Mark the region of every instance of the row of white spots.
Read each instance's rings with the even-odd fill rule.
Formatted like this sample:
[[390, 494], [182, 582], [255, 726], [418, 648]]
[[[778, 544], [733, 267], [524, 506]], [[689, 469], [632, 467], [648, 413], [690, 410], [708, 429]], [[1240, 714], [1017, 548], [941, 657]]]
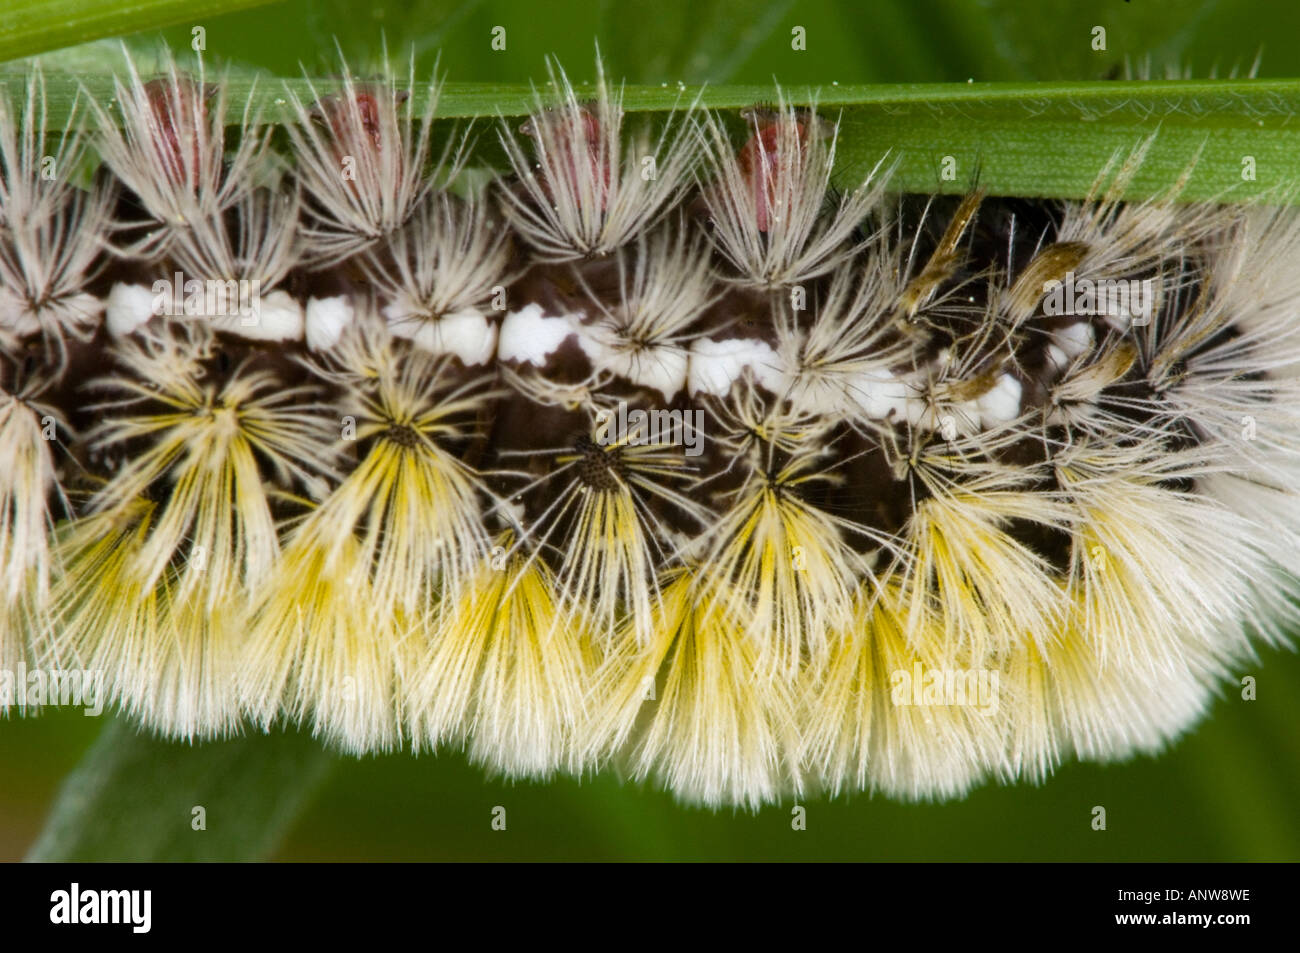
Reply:
[[[302, 340], [305, 332], [304, 308], [286, 291], [274, 290], [249, 300], [245, 313], [225, 313], [217, 314], [187, 313], [178, 316], [209, 321], [216, 330], [231, 333], [251, 340], [270, 341]], [[111, 290], [105, 305], [105, 322], [109, 332], [115, 336], [129, 335], [149, 322], [154, 316], [166, 312], [160, 305], [160, 299], [171, 300], [170, 290], [160, 295], [146, 285], [118, 283]]]
[[802, 387], [798, 369], [787, 362], [765, 340], [749, 337], [715, 340], [698, 338], [686, 349], [666, 346], [633, 351], [622, 345], [604, 326], [585, 323], [580, 315], [547, 316], [539, 305], [533, 304], [507, 315], [501, 327], [498, 359], [541, 367], [568, 340], [573, 339], [597, 369], [617, 374], [635, 384], [659, 391], [668, 402], [685, 389], [692, 398], [701, 395], [725, 397], [747, 373], [755, 383], [774, 394], [793, 395], [809, 412], [834, 413], [856, 410], [873, 419], [894, 419], [927, 429], [939, 429], [948, 413], [961, 422], [959, 430], [993, 427], [1016, 419], [1021, 413], [1022, 385], [1010, 372], [998, 375], [992, 387], [973, 400], [936, 411], [924, 398], [924, 371], [901, 376], [882, 366], [847, 375], [832, 386]]
[[[725, 397], [745, 374], [770, 393], [795, 396], [809, 411], [827, 413], [859, 412], [872, 419], [893, 419], [926, 429], [942, 429], [944, 417], [951, 413], [962, 432], [975, 427], [991, 427], [1015, 419], [1021, 412], [1021, 383], [1011, 374], [1001, 374], [991, 388], [975, 399], [947, 408], [935, 408], [924, 399], [924, 371], [900, 376], [884, 366], [864, 370], [816, 387], [803, 386], [798, 373], [766, 342], [756, 338], [695, 339], [687, 349], [675, 346], [632, 346], [607, 325], [587, 323], [580, 314], [547, 315], [537, 303], [507, 314], [500, 326], [480, 311], [461, 311], [430, 321], [391, 304], [382, 310], [392, 333], [434, 353], [454, 355], [467, 366], [483, 366], [494, 360], [542, 368], [567, 341], [573, 340], [595, 367], [661, 394], [667, 403], [681, 393]], [[303, 340], [312, 351], [332, 348], [356, 317], [354, 302], [345, 296], [308, 299], [305, 309], [282, 290], [263, 296], [255, 322], [244, 316], [208, 316], [217, 329], [258, 341]], [[154, 317], [155, 295], [144, 285], [117, 284], [107, 302], [107, 326], [113, 335], [129, 334]], [[1083, 322], [1056, 334], [1049, 348], [1064, 364], [1091, 347], [1091, 328]]]

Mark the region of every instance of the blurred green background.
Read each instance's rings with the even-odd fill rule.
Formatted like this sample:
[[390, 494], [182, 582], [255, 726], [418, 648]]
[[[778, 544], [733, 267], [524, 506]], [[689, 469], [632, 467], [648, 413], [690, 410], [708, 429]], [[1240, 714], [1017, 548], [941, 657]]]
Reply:
[[[558, 2], [527, 0], [405, 0], [293, 0], [206, 22], [208, 53], [294, 75], [300, 63], [314, 73], [336, 67], [335, 37], [350, 58], [378, 53], [385, 38], [391, 51], [414, 49], [420, 61], [431, 66], [437, 54], [452, 80], [526, 82], [540, 77], [545, 55], [556, 54], [577, 77], [587, 78], [597, 41], [614, 74], [632, 83], [756, 82], [813, 83], [1103, 79], [1116, 74], [1127, 63], [1192, 68], [1197, 76], [1248, 68], [1260, 56], [1262, 76], [1300, 77], [1300, 6], [1288, 0], [1160, 0], [1156, 2], [1053, 0], [563, 0]], [[165, 31], [178, 50], [190, 46], [190, 26]], [[1107, 29], [1107, 51], [1093, 51], [1091, 29], [1099, 24]], [[489, 49], [492, 29], [505, 27], [508, 47], [499, 53]], [[790, 38], [795, 25], [807, 30], [807, 51], [793, 51]]]
[[[333, 760], [311, 802], [271, 856], [284, 860], [729, 860], [1300, 860], [1300, 657], [1270, 650], [1240, 674], [1258, 678], [1258, 701], [1244, 701], [1230, 684], [1208, 719], [1162, 757], [1115, 765], [1066, 764], [1046, 786], [982, 787], [960, 803], [905, 805], [863, 795], [835, 801], [807, 801], [807, 831], [792, 831], [789, 804], [754, 814], [686, 809], [650, 786], [623, 784], [609, 774], [591, 780], [509, 785], [487, 780], [458, 754]], [[659, 2], [490, 2], [296, 0], [206, 21], [208, 56], [293, 76], [301, 66], [318, 75], [336, 69], [335, 36], [350, 61], [363, 63], [386, 43], [393, 52], [413, 48], [426, 69], [438, 54], [451, 81], [527, 81], [542, 76], [545, 55], [556, 54], [576, 79], [587, 78], [597, 41], [613, 76], [637, 83], [742, 82], [828, 83], [1102, 79], [1148, 69], [1157, 76], [1172, 68], [1199, 76], [1247, 70], [1260, 55], [1260, 76], [1300, 76], [1300, 3], [1247, 0], [1077, 3], [1064, 0], [869, 0], [865, 2], [666, 0]], [[0, 860], [21, 859], [35, 840], [61, 780], [84, 754], [106, 722], [68, 711], [0, 722]], [[190, 24], [163, 32], [177, 50], [189, 49]], [[507, 50], [495, 53], [488, 46], [494, 26], [506, 27]], [[219, 780], [208, 830], [225, 824]], [[1091, 29], [1099, 24], [1107, 29], [1107, 51], [1091, 49]], [[205, 753], [176, 748], [164, 756], [184, 765]], [[1107, 831], [1091, 830], [1093, 806], [1107, 808]], [[791, 29], [806, 28], [807, 52], [791, 50]], [[491, 830], [492, 810], [507, 808], [507, 830]], [[99, 56], [102, 44], [63, 57]], [[305, 740], [288, 744], [299, 752], [312, 746]], [[157, 37], [131, 38], [141, 48]]]
[[[557, 55], [576, 79], [589, 79], [597, 42], [613, 74], [632, 83], [768, 83], [774, 78], [788, 84], [1105, 79], [1150, 64], [1160, 76], [1169, 67], [1201, 77], [1245, 72], [1259, 58], [1261, 77], [1300, 77], [1300, 6], [1288, 0], [860, 0], [326, 0], [291, 0], [165, 29], [162, 34], [175, 49], [189, 51], [193, 26], [204, 26], [208, 57], [255, 66], [280, 75], [327, 74], [337, 69], [336, 43], [354, 64], [376, 59], [386, 42], [391, 53], [414, 51], [423, 70], [438, 58], [451, 79], [469, 82], [527, 82], [543, 75], [545, 56]], [[807, 50], [792, 50], [792, 30], [798, 26], [806, 31]], [[1097, 25], [1106, 28], [1106, 50], [1093, 50], [1092, 31]], [[506, 50], [489, 47], [494, 27], [506, 28]], [[149, 46], [158, 34], [130, 37], [132, 45]], [[116, 40], [99, 44], [115, 51]]]

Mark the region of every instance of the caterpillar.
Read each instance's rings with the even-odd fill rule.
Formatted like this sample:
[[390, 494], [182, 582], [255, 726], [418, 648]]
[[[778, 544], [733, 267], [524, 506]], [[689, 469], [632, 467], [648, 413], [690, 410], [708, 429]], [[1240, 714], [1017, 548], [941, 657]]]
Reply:
[[309, 101], [289, 93], [283, 125], [230, 98], [225, 83], [165, 57], [153, 76], [128, 61], [110, 107], [91, 98], [62, 125], [49, 122], [40, 70], [0, 111], [0, 664], [94, 669], [117, 707], [158, 735], [195, 740], [298, 724], [344, 752], [458, 749], [506, 778], [611, 770], [662, 784], [687, 803], [749, 808], [808, 792], [874, 791], [900, 799], [955, 799], [983, 782], [1044, 781], [1067, 758], [1107, 761], [1158, 751], [1202, 719], [1215, 692], [1261, 644], [1288, 644], [1300, 524], [1300, 218], [1292, 209], [1126, 197], [1144, 148], [1114, 158], [1082, 201], [909, 194], [891, 190], [888, 155], [848, 189], [837, 176], [837, 117], [784, 98], [730, 117], [691, 103], [639, 125], [598, 63], [594, 92], [580, 94], [557, 64], [527, 121], [501, 119], [490, 134], [505, 164], [480, 175], [472, 132], [438, 120], [439, 82], [393, 72], [373, 81], [352, 75]]

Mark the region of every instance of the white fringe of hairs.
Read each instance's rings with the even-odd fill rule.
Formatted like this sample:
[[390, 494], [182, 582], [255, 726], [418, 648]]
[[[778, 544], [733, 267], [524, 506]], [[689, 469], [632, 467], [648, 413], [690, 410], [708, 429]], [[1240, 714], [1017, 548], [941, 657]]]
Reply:
[[[1300, 215], [1286, 209], [1122, 200], [1142, 151], [1100, 171], [1096, 195], [1051, 207], [1051, 226], [1031, 242], [1007, 229], [1005, 256], [972, 273], [981, 193], [960, 201], [941, 234], [892, 203], [884, 158], [858, 186], [832, 194], [839, 131], [833, 118], [785, 102], [744, 114], [749, 139], [738, 148], [723, 117], [690, 103], [651, 132], [635, 129], [600, 67], [589, 99], [552, 65], [557, 107], [539, 97], [527, 123], [498, 123], [510, 170], [484, 189], [461, 188], [470, 140], [437, 125], [438, 83], [358, 81], [345, 66], [340, 93], [291, 103], [286, 155], [251, 105], [229, 102], [224, 83], [166, 60], [149, 82], [131, 61], [115, 89], [116, 121], [93, 99], [61, 129], [48, 128], [40, 71], [0, 118], [0, 670], [23, 664], [102, 671], [110, 698], [161, 734], [198, 739], [296, 721], [348, 752], [454, 747], [512, 778], [622, 766], [696, 803], [750, 807], [809, 791], [871, 789], [902, 798], [955, 798], [983, 778], [1042, 780], [1067, 756], [1106, 761], [1160, 748], [1201, 718], [1215, 689], [1253, 656], [1252, 637], [1285, 642], [1300, 526]], [[1044, 290], [1069, 278], [1148, 282], [1148, 308], [1051, 321]], [[704, 453], [643, 443], [645, 422], [609, 436], [627, 404], [702, 415]], [[197, 305], [164, 315], [153, 282], [176, 278], [258, 288], [255, 314]], [[70, 178], [92, 148], [105, 166], [87, 186]]]

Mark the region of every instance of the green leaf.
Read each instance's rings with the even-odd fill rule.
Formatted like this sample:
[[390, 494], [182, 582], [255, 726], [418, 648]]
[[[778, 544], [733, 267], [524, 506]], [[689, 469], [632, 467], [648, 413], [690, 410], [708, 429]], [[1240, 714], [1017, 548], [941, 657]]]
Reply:
[[[113, 719], [84, 758], [63, 783], [45, 827], [26, 859], [39, 862], [245, 861], [266, 859], [277, 847], [305, 804], [328, 774], [335, 761], [310, 735], [288, 733], [252, 734], [228, 741], [193, 745], [163, 741], [141, 734], [125, 720]], [[200, 807], [205, 829], [196, 830]]]
[[[795, 87], [784, 90], [788, 102], [811, 104], [842, 119], [836, 184], [851, 189], [884, 157], [897, 165], [892, 186], [900, 191], [961, 193], [977, 183], [995, 195], [1078, 199], [1089, 194], [1106, 165], [1146, 147], [1146, 155], [1126, 194], [1134, 200], [1165, 193], [1181, 181], [1180, 199], [1242, 201], [1263, 196], [1274, 202], [1294, 202], [1300, 169], [1300, 80], [1198, 80], [1030, 84], [997, 83]], [[624, 103], [628, 111], [659, 113], [694, 102], [721, 109], [735, 109], [773, 100], [772, 86], [626, 87]], [[455, 83], [445, 86], [438, 114], [447, 119], [524, 115], [533, 107], [533, 90], [529, 86]], [[233, 73], [229, 79], [232, 101], [253, 93], [272, 121], [288, 119], [286, 88], [309, 101], [313, 96], [307, 80], [278, 80]], [[99, 75], [79, 79], [51, 74], [47, 83], [52, 118], [66, 115], [81, 86], [102, 101], [111, 100], [111, 78]], [[316, 91], [322, 94], [334, 88], [331, 80], [316, 80]], [[11, 87], [22, 80], [11, 74], [0, 82]]]
[[0, 10], [0, 62], [90, 41], [102, 37], [119, 35], [181, 22], [195, 22], [198, 18], [217, 15], [264, 4], [270, 0], [5, 0], [5, 9]]

